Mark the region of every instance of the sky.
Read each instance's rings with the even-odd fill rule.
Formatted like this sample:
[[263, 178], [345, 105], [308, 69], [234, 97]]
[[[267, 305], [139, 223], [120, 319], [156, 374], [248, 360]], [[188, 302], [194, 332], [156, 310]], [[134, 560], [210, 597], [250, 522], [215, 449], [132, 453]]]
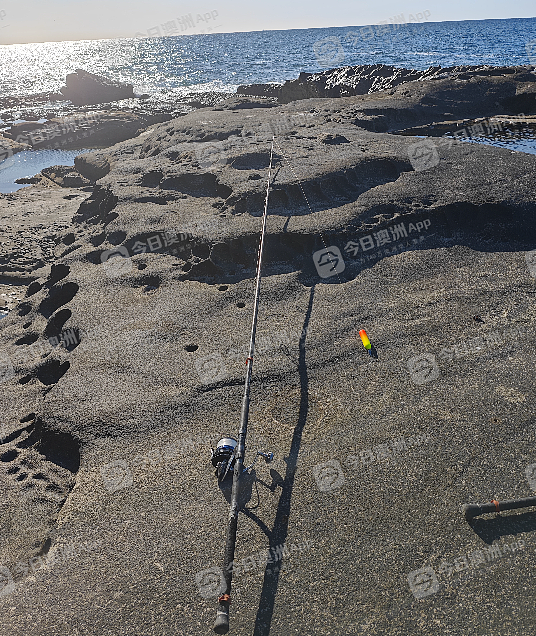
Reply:
[[273, 30], [375, 24], [401, 14], [405, 16], [428, 13], [425, 17], [431, 22], [492, 19], [536, 16], [536, 0], [508, 2], [501, 0], [450, 0], [444, 3], [433, 0], [391, 0], [374, 2], [355, 0], [270, 0], [263, 2], [256, 0], [73, 0], [0, 0], [0, 44], [4, 44], [167, 35], [184, 35], [198, 33]]

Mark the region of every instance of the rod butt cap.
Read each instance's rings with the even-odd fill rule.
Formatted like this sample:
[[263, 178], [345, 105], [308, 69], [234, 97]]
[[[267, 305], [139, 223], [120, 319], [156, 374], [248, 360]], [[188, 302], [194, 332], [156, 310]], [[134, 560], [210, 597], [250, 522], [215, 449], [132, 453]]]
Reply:
[[222, 612], [218, 612], [217, 617], [214, 624], [214, 632], [217, 634], [226, 634], [229, 630], [229, 617], [227, 613]]

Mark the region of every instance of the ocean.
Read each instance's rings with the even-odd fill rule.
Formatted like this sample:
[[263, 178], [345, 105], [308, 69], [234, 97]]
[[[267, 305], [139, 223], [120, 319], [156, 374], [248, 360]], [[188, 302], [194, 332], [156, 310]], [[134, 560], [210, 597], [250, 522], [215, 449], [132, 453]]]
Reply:
[[[280, 82], [297, 78], [302, 71], [311, 73], [346, 65], [381, 64], [423, 70], [431, 66], [486, 65], [506, 66], [536, 64], [536, 18], [520, 18], [501, 20], [434, 22], [425, 13], [414, 16], [400, 15], [385, 24], [378, 25], [233, 33], [197, 33], [195, 23], [182, 36], [149, 37], [155, 30], [127, 39], [41, 43], [18, 45], [0, 45], [0, 130], [13, 122], [73, 114], [80, 109], [65, 101], [52, 101], [32, 96], [58, 92], [64, 84], [66, 75], [79, 68], [133, 85], [137, 95], [149, 94], [149, 100], [124, 100], [113, 107], [175, 113], [180, 101], [207, 93], [234, 93], [240, 84]], [[56, 156], [54, 150], [47, 153], [29, 153], [4, 161], [0, 168], [0, 193], [13, 192], [25, 186], [14, 183], [18, 178], [32, 176], [44, 167], [44, 163], [72, 165], [72, 157]], [[481, 139], [477, 141], [536, 154], [536, 143], [530, 130], [528, 134]]]
[[[155, 104], [198, 92], [234, 92], [240, 84], [278, 82], [296, 78], [300, 72], [317, 72], [329, 67], [378, 63], [423, 70], [430, 66], [477, 65], [513, 65], [536, 64], [536, 18], [496, 20], [433, 22], [433, 14], [427, 21], [420, 17], [400, 15], [398, 24], [276, 31], [265, 31], [238, 33], [195, 33], [195, 28], [178, 36], [46, 43], [0, 46], [0, 96], [27, 96], [47, 92], [58, 92], [63, 85], [66, 75], [78, 68], [134, 85], [137, 94], [150, 93]], [[327, 38], [331, 38], [333, 54], [326, 56], [320, 45]], [[55, 111], [61, 110], [61, 104], [55, 103]]]

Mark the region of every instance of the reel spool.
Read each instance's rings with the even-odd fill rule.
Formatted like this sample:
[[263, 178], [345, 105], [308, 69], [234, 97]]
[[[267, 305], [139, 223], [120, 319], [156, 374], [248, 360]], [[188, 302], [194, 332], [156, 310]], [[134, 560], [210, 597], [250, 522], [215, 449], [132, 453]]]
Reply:
[[216, 449], [211, 449], [211, 463], [216, 469], [215, 474], [218, 478], [221, 482], [235, 463], [235, 453], [238, 442], [235, 438], [229, 437], [223, 437], [217, 444]]
[[[238, 442], [234, 437], [223, 437], [217, 444], [216, 449], [211, 449], [211, 463], [216, 469], [215, 473], [219, 481], [223, 481], [229, 472], [232, 472], [235, 464], [235, 455]], [[254, 466], [259, 456], [263, 457], [268, 464], [274, 459], [274, 454], [265, 452], [257, 451], [255, 459], [249, 467], [243, 469], [243, 472], [247, 472]]]

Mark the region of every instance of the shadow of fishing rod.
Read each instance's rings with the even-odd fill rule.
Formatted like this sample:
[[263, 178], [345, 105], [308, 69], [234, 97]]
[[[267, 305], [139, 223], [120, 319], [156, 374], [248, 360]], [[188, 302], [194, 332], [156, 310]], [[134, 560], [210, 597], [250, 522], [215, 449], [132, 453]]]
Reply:
[[[300, 407], [298, 421], [294, 430], [289, 454], [285, 461], [287, 465], [284, 479], [280, 484], [282, 491], [279, 498], [276, 514], [272, 531], [266, 532], [270, 542], [270, 550], [284, 544], [287, 538], [293, 488], [303, 430], [306, 422], [308, 413], [309, 391], [308, 375], [305, 359], [305, 341], [311, 315], [315, 288], [313, 284], [310, 296], [299, 346]], [[267, 565], [265, 569], [259, 607], [257, 612], [253, 636], [269, 636], [280, 574], [279, 567]]]

